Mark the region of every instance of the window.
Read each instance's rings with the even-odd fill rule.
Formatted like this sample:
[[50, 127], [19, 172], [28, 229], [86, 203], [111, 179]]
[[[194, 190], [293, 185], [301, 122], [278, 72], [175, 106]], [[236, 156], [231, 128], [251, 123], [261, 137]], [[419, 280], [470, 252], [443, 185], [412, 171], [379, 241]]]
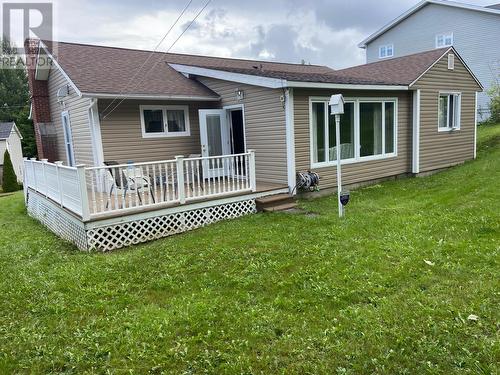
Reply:
[[[340, 119], [340, 151], [341, 159], [350, 162], [361, 161], [368, 158], [379, 158], [395, 156], [396, 152], [396, 127], [397, 99], [345, 99], [344, 112]], [[311, 142], [311, 159], [313, 168], [336, 164], [336, 148], [335, 117], [329, 114], [328, 98], [310, 98]]]
[[389, 45], [384, 45], [379, 47], [379, 58], [383, 58], [392, 57], [394, 54], [394, 48], [393, 44], [387, 44]]
[[[312, 126], [313, 149], [313, 164], [328, 163], [336, 160], [336, 140], [335, 117], [329, 113], [328, 101], [312, 101]], [[344, 106], [344, 113], [341, 117], [340, 122], [340, 146], [341, 160], [350, 159], [354, 158], [354, 102], [346, 102]]]
[[73, 146], [72, 138], [71, 127], [69, 116], [69, 112], [65, 110], [62, 114], [62, 121], [66, 154], [67, 158], [67, 162], [69, 166], [75, 166], [75, 160]]
[[437, 34], [436, 37], [436, 48], [439, 48], [451, 46], [453, 45], [453, 33], [449, 33], [445, 34]]
[[454, 54], [448, 54], [448, 69], [450, 70], [454, 70]]
[[142, 105], [140, 108], [141, 124], [143, 137], [165, 137], [186, 136], [190, 135], [188, 110], [188, 106], [156, 106]]
[[460, 121], [461, 99], [461, 93], [439, 93], [438, 116], [438, 131], [445, 131], [456, 130], [460, 129]]

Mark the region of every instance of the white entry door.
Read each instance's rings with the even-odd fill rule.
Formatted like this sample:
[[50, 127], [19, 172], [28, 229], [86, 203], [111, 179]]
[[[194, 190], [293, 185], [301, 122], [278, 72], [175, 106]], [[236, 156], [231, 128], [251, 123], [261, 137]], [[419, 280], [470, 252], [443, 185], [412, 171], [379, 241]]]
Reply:
[[[201, 153], [203, 157], [219, 156], [230, 154], [229, 131], [227, 120], [227, 115], [225, 110], [213, 109], [207, 110], [199, 110], [200, 130]], [[205, 177], [210, 178], [227, 174], [228, 166], [220, 162], [210, 161], [206, 161], [203, 165], [203, 173]]]

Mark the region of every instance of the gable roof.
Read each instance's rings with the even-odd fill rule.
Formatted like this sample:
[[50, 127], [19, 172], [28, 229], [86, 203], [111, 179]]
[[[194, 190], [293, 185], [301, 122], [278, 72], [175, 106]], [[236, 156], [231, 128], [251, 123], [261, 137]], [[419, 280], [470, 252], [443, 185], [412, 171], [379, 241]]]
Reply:
[[425, 6], [430, 4], [434, 4], [470, 10], [475, 11], [483, 12], [500, 15], [500, 10], [498, 4], [487, 7], [480, 6], [462, 3], [453, 1], [445, 0], [423, 0], [418, 3], [414, 6], [396, 18], [391, 21], [359, 43], [358, 47], [362, 48], [366, 48], [367, 44], [368, 44], [381, 35], [418, 11]]
[[[334, 72], [331, 68], [323, 66], [272, 62], [169, 53], [72, 43], [43, 41], [46, 48], [74, 84], [83, 95], [89, 94], [108, 95], [112, 96], [117, 94], [128, 95], [191, 97], [218, 99], [218, 95], [197, 81], [186, 77], [168, 65], [168, 62], [175, 63], [191, 64], [199, 66], [216, 67], [222, 69], [238, 69], [249, 70], [255, 67], [262, 68], [268, 71], [283, 71], [293, 74]], [[129, 84], [130, 80], [145, 61], [148, 61], [140, 71], [147, 73], [139, 75]]]
[[185, 73], [223, 79], [223, 74], [227, 74], [227, 80], [236, 79], [240, 76], [250, 77], [254, 76], [277, 80], [278, 87], [305, 87], [309, 83], [316, 83], [346, 85], [354, 85], [381, 86], [399, 88], [407, 88], [446, 54], [450, 50], [457, 54], [453, 47], [447, 47], [395, 58], [387, 59], [371, 63], [325, 73], [286, 72], [261, 69], [249, 69], [212, 66], [201, 67], [182, 64], [171, 64], [175, 69]]
[[0, 140], [8, 139], [11, 133], [14, 129], [18, 134], [21, 139], [22, 139], [22, 137], [18, 130], [16, 124], [15, 126], [15, 122], [0, 122]]

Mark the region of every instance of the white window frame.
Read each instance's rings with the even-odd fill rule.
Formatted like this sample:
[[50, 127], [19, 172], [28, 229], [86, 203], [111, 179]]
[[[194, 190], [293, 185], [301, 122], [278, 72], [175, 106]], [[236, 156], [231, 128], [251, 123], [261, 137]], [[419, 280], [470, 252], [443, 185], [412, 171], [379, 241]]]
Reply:
[[[141, 124], [142, 138], [162, 138], [179, 137], [183, 137], [190, 136], [189, 106], [185, 105], [139, 105]], [[146, 132], [145, 127], [144, 110], [162, 110], [163, 125], [164, 127], [163, 132], [149, 133]], [[184, 110], [185, 126], [185, 131], [181, 132], [168, 132], [167, 116], [167, 112], [170, 110]]]
[[[393, 158], [398, 156], [397, 150], [398, 146], [397, 140], [398, 136], [398, 97], [344, 97], [345, 103], [354, 103], [354, 158], [341, 159], [341, 165]], [[361, 146], [360, 141], [360, 103], [364, 102], [377, 103], [394, 102], [394, 117], [393, 152], [389, 153], [385, 153], [385, 110], [382, 110], [382, 154], [377, 155], [361, 156], [360, 151]], [[325, 144], [329, 138], [328, 127], [328, 120], [330, 109], [328, 105], [330, 97], [309, 97], [309, 118], [310, 152], [310, 164], [311, 168], [319, 168], [337, 166], [337, 161], [314, 162], [314, 146], [312, 134], [313, 134], [313, 115], [312, 117], [313, 103], [319, 102], [326, 103], [325, 120]]]
[[[379, 58], [389, 58], [394, 56], [394, 44], [390, 43], [391, 44], [387, 44], [379, 46]], [[390, 47], [391, 52], [390, 56], [387, 52]], [[382, 50], [386, 51], [385, 52], [385, 55], [382, 55]]]
[[[439, 91], [438, 96], [438, 109], [437, 113], [438, 115], [437, 126], [439, 132], [449, 132], [456, 131], [460, 130], [461, 124], [461, 110], [462, 92], [454, 91]], [[449, 109], [450, 101], [450, 95], [454, 95], [458, 99], [456, 112], [454, 108], [454, 115], [453, 122], [452, 126], [449, 126], [450, 122], [449, 115], [449, 110], [448, 110], [446, 115], [447, 121], [448, 126], [444, 127], [439, 127], [439, 113], [440, 97], [447, 94], [448, 98], [448, 103], [447, 108]]]
[[[447, 33], [440, 33], [435, 35], [435, 48], [442, 48], [452, 46], [454, 42], [454, 36], [453, 32], [449, 32]], [[451, 44], [446, 44], [446, 39], [447, 37], [451, 39]], [[442, 37], [443, 43], [441, 46], [439, 43], [439, 38]]]
[[[66, 154], [68, 166], [74, 167], [76, 165], [76, 161], [75, 156], [73, 144], [71, 124], [70, 116], [68, 111], [61, 111], [61, 117], [64, 139], [65, 144], [64, 146]], [[65, 120], [66, 118], [67, 128], [65, 125]]]

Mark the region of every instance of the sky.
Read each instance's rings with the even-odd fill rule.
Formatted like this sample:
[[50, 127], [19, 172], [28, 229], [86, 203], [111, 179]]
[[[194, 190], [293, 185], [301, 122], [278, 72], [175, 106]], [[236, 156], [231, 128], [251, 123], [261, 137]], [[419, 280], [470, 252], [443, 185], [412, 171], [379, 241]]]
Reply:
[[[336, 69], [364, 63], [365, 52], [356, 46], [363, 39], [414, 5], [419, 0], [246, 0], [212, 0], [199, 17], [173, 47], [170, 51], [174, 52], [292, 62], [302, 62], [326, 65]], [[189, 0], [164, 1], [152, 0], [90, 0], [54, 0], [54, 40], [144, 49], [154, 49], [178, 16]], [[207, 0], [192, 0], [189, 8], [158, 49], [166, 52]], [[469, 4], [488, 5], [496, 0], [468, 0]]]

